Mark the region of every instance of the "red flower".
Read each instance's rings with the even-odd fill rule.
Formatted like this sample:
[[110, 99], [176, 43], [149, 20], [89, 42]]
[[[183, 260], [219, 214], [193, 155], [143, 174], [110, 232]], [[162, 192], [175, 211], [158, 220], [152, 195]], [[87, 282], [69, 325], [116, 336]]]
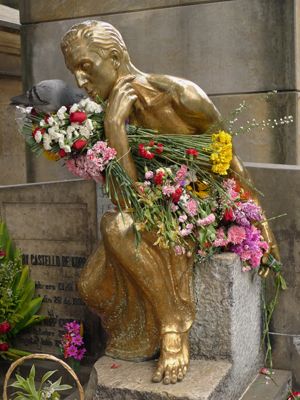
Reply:
[[59, 153], [58, 153], [61, 158], [62, 156], [62, 158], [66, 156], [67, 153], [62, 149], [60, 149]]
[[0, 252], [0, 256], [6, 257], [6, 253], [5, 252], [1, 250]]
[[158, 143], [157, 146], [157, 147], [161, 147], [159, 148], [157, 148], [156, 151], [158, 153], [162, 153], [163, 151], [162, 146], [163, 148], [163, 144], [162, 143]]
[[239, 193], [241, 190], [242, 189], [238, 186], [237, 185], [234, 189], [235, 192]]
[[177, 188], [175, 192], [176, 193], [172, 193], [173, 201], [174, 202], [179, 202], [181, 196], [183, 191], [181, 188]]
[[32, 135], [34, 138], [37, 132], [38, 131], [42, 132], [40, 133], [42, 134], [46, 132], [46, 130], [44, 129], [40, 129], [39, 127], [37, 128], [32, 132]]
[[2, 352], [7, 351], [9, 347], [7, 343], [3, 343], [1, 344], [0, 345], [0, 352]]
[[235, 216], [233, 212], [232, 208], [228, 209], [226, 208], [224, 215], [224, 219], [227, 221], [231, 221], [235, 220]]
[[155, 142], [153, 141], [149, 141], [148, 145], [146, 145], [151, 147], [154, 146]]
[[161, 185], [163, 182], [162, 177], [165, 176], [167, 176], [161, 172], [163, 171], [161, 171], [155, 176], [154, 180], [157, 185]]
[[76, 123], [76, 122], [80, 123], [84, 122], [87, 118], [87, 117], [86, 113], [77, 111], [78, 112], [75, 112], [70, 114], [70, 118], [69, 118], [71, 122]]
[[207, 249], [211, 247], [213, 245], [209, 242], [207, 240], [204, 244], [205, 248]]
[[36, 115], [37, 114], [35, 108], [32, 108], [30, 112], [31, 115]]
[[136, 185], [137, 188], [144, 194], [145, 194], [144, 188], [141, 186]]
[[6, 322], [3, 322], [0, 326], [0, 334], [5, 334], [5, 333], [10, 331], [12, 329], [10, 324]]
[[144, 144], [139, 144], [139, 149], [138, 153], [144, 157], [144, 158], [148, 159], [152, 159], [154, 157], [154, 153], [149, 152], [144, 148]]
[[250, 198], [250, 194], [251, 196], [250, 192], [246, 191], [247, 192], [241, 193], [240, 198], [242, 200], [249, 200]]
[[48, 123], [48, 121], [51, 116], [52, 115], [47, 114], [45, 120], [46, 123]]
[[187, 155], [192, 155], [196, 157], [198, 156], [198, 155], [197, 151], [194, 149], [188, 149], [186, 152]]
[[74, 143], [72, 147], [78, 150], [82, 149], [87, 144], [87, 140], [81, 138], [79, 139]]

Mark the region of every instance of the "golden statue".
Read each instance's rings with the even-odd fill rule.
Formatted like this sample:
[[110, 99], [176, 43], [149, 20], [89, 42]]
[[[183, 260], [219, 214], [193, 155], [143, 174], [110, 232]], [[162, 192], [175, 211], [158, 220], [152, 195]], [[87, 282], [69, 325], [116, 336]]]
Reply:
[[[179, 256], [174, 252], [153, 245], [157, 239], [156, 232], [142, 232], [142, 242], [139, 249], [139, 259], [136, 261], [136, 250], [132, 237], [132, 220], [130, 215], [124, 213], [127, 225], [123, 223], [120, 211], [116, 209], [105, 213], [101, 222], [102, 239], [93, 253], [87, 261], [78, 284], [79, 294], [89, 308], [101, 318], [104, 329], [109, 333], [106, 355], [126, 360], [139, 361], [152, 358], [160, 351], [160, 355], [153, 378], [153, 382], [175, 383], [182, 380], [187, 371], [189, 363], [189, 330], [194, 320], [195, 310], [193, 287], [193, 258], [189, 258], [186, 254]], [[120, 162], [134, 181], [137, 181], [137, 173], [130, 151], [125, 125], [125, 121], [128, 117], [130, 124], [152, 129], [165, 133], [189, 135], [204, 133], [208, 128], [219, 120], [219, 113], [206, 94], [195, 84], [187, 80], [169, 76], [143, 73], [133, 66], [121, 35], [114, 27], [107, 23], [96, 21], [87, 21], [73, 26], [62, 39], [62, 49], [68, 69], [74, 74], [79, 87], [85, 89], [89, 96], [95, 100], [98, 93], [108, 103], [104, 121], [105, 133], [109, 146], [116, 149]], [[259, 226], [274, 256], [279, 259], [277, 245], [267, 222]], [[237, 156], [233, 153], [232, 169], [251, 182], [251, 178]], [[240, 185], [249, 191], [245, 182], [241, 180]], [[269, 252], [265, 252], [264, 261], [268, 258]], [[253, 198], [258, 201], [254, 193]]]

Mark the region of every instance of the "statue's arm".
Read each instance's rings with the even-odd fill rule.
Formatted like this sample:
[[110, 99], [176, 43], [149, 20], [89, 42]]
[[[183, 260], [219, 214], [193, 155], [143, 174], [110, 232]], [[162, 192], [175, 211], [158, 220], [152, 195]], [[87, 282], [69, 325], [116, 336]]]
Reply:
[[[108, 146], [113, 148], [116, 150], [119, 163], [124, 167], [128, 174], [135, 183], [137, 180], [137, 172], [130, 150], [129, 143], [125, 126], [126, 120], [129, 116], [133, 103], [136, 101], [137, 97], [134, 90], [131, 85], [132, 80], [136, 77], [128, 75], [119, 79], [112, 90], [109, 96], [104, 122], [104, 128]], [[120, 194], [119, 199], [120, 204], [124, 203]], [[115, 188], [119, 186], [115, 184]], [[112, 201], [115, 204], [114, 198]]]

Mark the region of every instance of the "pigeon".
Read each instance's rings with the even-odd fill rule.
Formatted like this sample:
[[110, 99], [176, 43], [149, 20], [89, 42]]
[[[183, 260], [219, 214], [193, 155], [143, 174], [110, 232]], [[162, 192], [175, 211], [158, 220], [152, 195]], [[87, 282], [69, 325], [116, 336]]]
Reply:
[[63, 106], [69, 106], [79, 102], [79, 101], [88, 96], [80, 89], [72, 89], [66, 82], [56, 79], [51, 80], [44, 80], [35, 85], [24, 94], [10, 98], [11, 105], [23, 105], [27, 107], [32, 107], [47, 113], [52, 111], [56, 111]]

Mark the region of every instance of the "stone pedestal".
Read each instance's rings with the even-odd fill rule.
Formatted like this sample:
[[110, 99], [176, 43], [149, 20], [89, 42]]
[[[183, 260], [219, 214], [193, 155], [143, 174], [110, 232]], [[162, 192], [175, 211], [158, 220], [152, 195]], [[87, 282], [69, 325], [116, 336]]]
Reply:
[[[150, 381], [155, 369], [156, 361], [151, 361], [140, 363], [127, 362], [106, 357], [100, 358], [94, 366], [86, 393], [87, 399], [99, 400], [112, 398], [117, 399], [193, 399], [197, 400], [216, 399], [237, 400], [253, 380], [260, 368], [263, 355], [258, 352], [262, 335], [261, 280], [257, 275], [256, 271], [242, 272], [240, 258], [231, 252], [213, 256], [210, 261], [195, 265], [194, 282], [196, 310], [196, 317], [190, 333], [191, 363], [188, 373], [182, 382], [175, 385], [154, 384]], [[115, 364], [118, 368], [110, 368]]]

